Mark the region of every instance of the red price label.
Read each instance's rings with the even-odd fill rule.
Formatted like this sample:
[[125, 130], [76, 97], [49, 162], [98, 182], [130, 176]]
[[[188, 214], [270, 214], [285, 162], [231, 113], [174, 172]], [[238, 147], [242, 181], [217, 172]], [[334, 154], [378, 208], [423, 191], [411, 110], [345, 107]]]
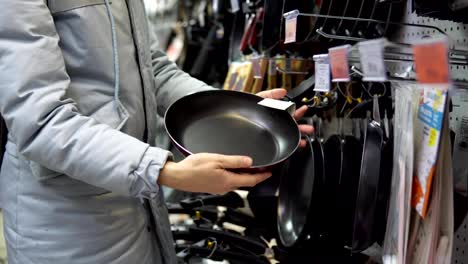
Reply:
[[349, 45], [345, 45], [343, 46], [337, 47], [329, 49], [329, 54], [330, 64], [332, 75], [332, 82], [345, 82], [350, 80], [349, 74], [348, 55]]
[[449, 73], [448, 50], [447, 42], [444, 40], [437, 40], [435, 41], [430, 41], [417, 44], [413, 46], [414, 59], [416, 71], [417, 78], [420, 83], [431, 84], [440, 84], [449, 82]]

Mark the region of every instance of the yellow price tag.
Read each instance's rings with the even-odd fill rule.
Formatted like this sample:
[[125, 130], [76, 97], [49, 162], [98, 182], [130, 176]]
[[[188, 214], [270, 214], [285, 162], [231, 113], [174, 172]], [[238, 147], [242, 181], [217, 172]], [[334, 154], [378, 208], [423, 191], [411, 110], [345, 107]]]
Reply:
[[436, 145], [437, 139], [437, 130], [433, 128], [431, 128], [429, 132], [429, 145], [430, 147], [434, 147]]

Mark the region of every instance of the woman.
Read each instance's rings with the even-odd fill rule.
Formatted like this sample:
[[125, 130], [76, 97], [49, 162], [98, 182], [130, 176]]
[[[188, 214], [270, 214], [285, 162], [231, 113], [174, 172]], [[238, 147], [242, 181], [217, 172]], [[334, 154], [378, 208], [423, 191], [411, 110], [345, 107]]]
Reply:
[[[151, 146], [157, 136], [154, 123], [157, 111], [162, 114], [170, 104], [186, 94], [211, 88], [181, 71], [160, 51], [152, 48], [142, 0], [86, 0], [0, 0], [0, 109], [9, 130], [8, 142], [0, 176], [0, 199], [4, 215], [4, 223], [9, 263], [14, 264], [63, 263], [176, 263], [166, 208], [158, 186], [165, 185], [180, 190], [198, 192], [223, 193], [241, 186], [252, 186], [269, 177], [270, 173], [250, 175], [235, 175], [225, 169], [249, 167], [252, 163], [251, 158], [210, 154], [194, 155], [178, 163], [172, 162], [169, 151]], [[152, 217], [156, 220], [151, 224], [149, 212], [143, 206], [142, 200], [150, 200]], [[275, 98], [284, 96], [284, 90], [277, 90], [268, 94]], [[301, 116], [305, 109], [301, 109], [296, 115]], [[304, 132], [310, 132], [311, 128], [305, 127]]]

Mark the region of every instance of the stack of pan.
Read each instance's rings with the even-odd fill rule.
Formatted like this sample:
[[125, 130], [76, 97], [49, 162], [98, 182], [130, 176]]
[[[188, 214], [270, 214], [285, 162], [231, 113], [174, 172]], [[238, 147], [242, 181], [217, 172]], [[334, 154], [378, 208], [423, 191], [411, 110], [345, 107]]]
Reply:
[[375, 120], [371, 120], [366, 123], [362, 137], [340, 133], [331, 136], [324, 142], [318, 134], [311, 139], [307, 138], [309, 143], [306, 148], [298, 150], [289, 160], [281, 176], [278, 203], [278, 225], [279, 235], [282, 245], [288, 248], [308, 248], [312, 245], [327, 244], [329, 248], [356, 253], [364, 251], [375, 243], [382, 243], [386, 225], [387, 213], [392, 171], [393, 149], [391, 137], [384, 131], [391, 131]]

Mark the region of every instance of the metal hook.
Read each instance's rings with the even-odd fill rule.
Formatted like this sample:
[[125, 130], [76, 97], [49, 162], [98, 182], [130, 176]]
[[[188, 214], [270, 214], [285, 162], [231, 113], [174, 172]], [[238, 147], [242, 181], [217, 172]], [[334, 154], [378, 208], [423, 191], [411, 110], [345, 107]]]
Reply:
[[307, 72], [295, 71], [287, 70], [283, 69], [278, 66], [276, 66], [276, 70], [280, 72], [281, 73], [285, 74], [298, 75], [305, 75], [309, 73]]
[[316, 29], [316, 32], [320, 35], [326, 38], [331, 39], [336, 39], [341, 40], [358, 42], [366, 40], [368, 39], [362, 38], [361, 38], [345, 36], [338, 35], [324, 32], [321, 27], [320, 29]]
[[209, 237], [211, 238], [207, 238], [212, 240], [214, 245], [213, 244], [213, 248], [211, 252], [207, 257], [209, 259], [213, 256], [218, 246], [217, 240], [215, 238]]
[[341, 16], [324, 15], [316, 14], [303, 13], [299, 13], [298, 16], [307, 16], [318, 17], [334, 19], [344, 20], [348, 20], [366, 22], [376, 23], [383, 24], [387, 24], [404, 26], [408, 26], [424, 28], [436, 30], [440, 33], [444, 35], [447, 35], [444, 31], [439, 28], [434, 26], [417, 24], [411, 23], [404, 23], [388, 21], [364, 18], [360, 18]]
[[[359, 98], [355, 98], [353, 97], [351, 92], [349, 91], [352, 87], [352, 84], [356, 82], [351, 82], [346, 88], [347, 90], [346, 91], [349, 96], [352, 100], [356, 101], [361, 104], [362, 100], [363, 91], [361, 89], [361, 94]], [[361, 86], [363, 89], [364, 91], [366, 88], [363, 82], [359, 82]]]
[[387, 91], [387, 87], [385, 83], [378, 83], [382, 85], [383, 85], [384, 90], [382, 94], [378, 95], [379, 94], [371, 94], [371, 90], [373, 86], [376, 83], [372, 82], [371, 81], [369, 88], [367, 89], [363, 84], [363, 88], [370, 97], [378, 96], [377, 97], [379, 98], [385, 95]]

